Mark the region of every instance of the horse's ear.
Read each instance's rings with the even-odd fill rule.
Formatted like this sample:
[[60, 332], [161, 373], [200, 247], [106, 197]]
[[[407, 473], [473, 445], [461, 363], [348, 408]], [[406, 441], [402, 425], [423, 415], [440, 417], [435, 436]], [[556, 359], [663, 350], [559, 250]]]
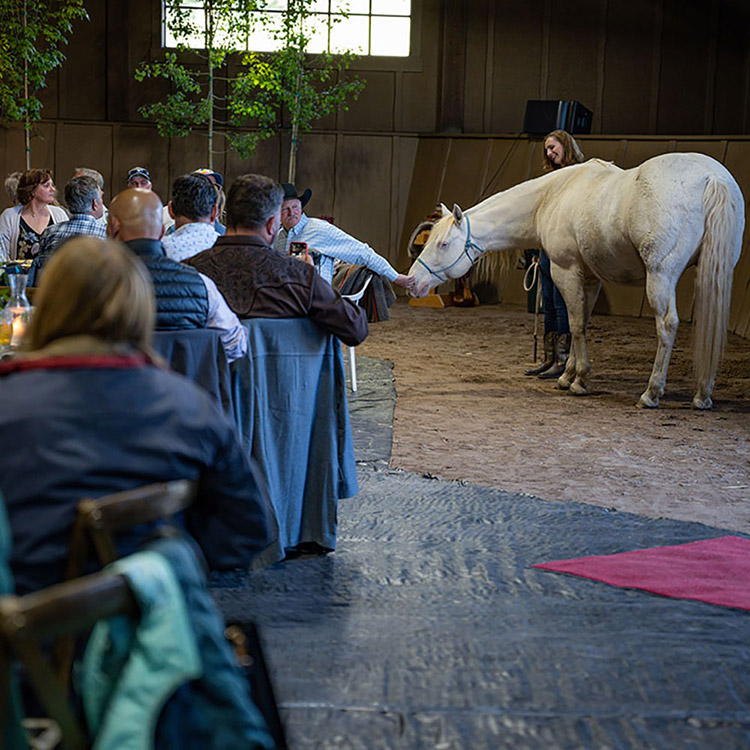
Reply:
[[444, 203], [440, 203], [441, 213], [442, 211], [442, 216], [444, 217], [451, 214], [451, 212]]
[[461, 220], [462, 222], [463, 213], [461, 209], [458, 204], [454, 204], [453, 211], [452, 213], [456, 224], [460, 226]]

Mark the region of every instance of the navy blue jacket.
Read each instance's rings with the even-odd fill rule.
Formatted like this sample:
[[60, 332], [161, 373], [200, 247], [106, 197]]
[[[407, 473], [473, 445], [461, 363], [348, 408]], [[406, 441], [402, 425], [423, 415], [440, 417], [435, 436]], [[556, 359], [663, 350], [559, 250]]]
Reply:
[[190, 328], [203, 328], [207, 325], [209, 308], [207, 291], [203, 280], [195, 269], [167, 257], [160, 241], [148, 239], [135, 239], [125, 243], [144, 263], [151, 274], [156, 300], [156, 330], [172, 330]]
[[275, 540], [276, 521], [263, 484], [240, 445], [232, 425], [208, 396], [190, 380], [151, 365], [141, 356], [73, 355], [37, 360], [17, 360], [0, 366], [0, 490], [4, 495], [13, 538], [11, 562], [17, 593], [22, 594], [61, 581], [68, 552], [71, 529], [79, 500], [125, 490], [151, 483], [185, 478], [199, 480], [199, 498], [186, 515], [186, 525], [214, 570], [246, 567], [254, 556]]

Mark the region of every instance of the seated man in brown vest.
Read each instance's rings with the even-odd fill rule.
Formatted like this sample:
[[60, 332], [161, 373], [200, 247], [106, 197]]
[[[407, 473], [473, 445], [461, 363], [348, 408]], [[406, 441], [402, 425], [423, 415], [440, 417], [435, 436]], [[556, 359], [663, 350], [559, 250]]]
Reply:
[[247, 333], [212, 281], [195, 270], [167, 257], [161, 242], [163, 233], [162, 216], [163, 206], [157, 194], [151, 191], [129, 188], [117, 195], [110, 204], [108, 220], [108, 235], [125, 243], [145, 264], [151, 276], [155, 291], [157, 312], [156, 330], [171, 330], [189, 328], [215, 328], [222, 331], [221, 339], [229, 362], [244, 355], [247, 350]]
[[272, 245], [280, 227], [280, 214], [284, 193], [282, 187], [272, 179], [261, 175], [247, 174], [238, 178], [229, 189], [226, 210], [227, 231], [225, 236], [219, 237], [213, 247], [194, 256], [185, 262], [213, 280], [231, 308], [241, 318], [283, 318], [308, 317], [326, 331], [335, 335], [346, 345], [355, 346], [367, 337], [368, 327], [364, 310], [344, 298], [317, 274], [313, 266], [273, 249]]

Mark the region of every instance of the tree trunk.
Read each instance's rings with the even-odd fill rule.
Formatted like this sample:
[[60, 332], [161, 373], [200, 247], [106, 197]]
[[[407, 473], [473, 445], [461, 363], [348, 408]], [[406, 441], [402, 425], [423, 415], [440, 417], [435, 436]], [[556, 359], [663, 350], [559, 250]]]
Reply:
[[296, 79], [295, 96], [295, 105], [291, 114], [291, 134], [289, 164], [288, 175], [288, 182], [294, 184], [296, 176], [296, 165], [298, 145], [300, 110], [300, 91], [302, 83], [302, 67], [304, 64], [303, 53], [299, 50], [297, 63], [298, 67]]
[[[31, 136], [30, 132], [31, 128], [31, 124], [28, 109], [29, 94], [28, 77], [28, 58], [25, 54], [24, 59], [24, 97], [26, 108], [24, 119], [25, 152], [26, 160], [26, 170], [31, 170], [31, 150], [30, 146]], [[27, 0], [24, 0], [23, 7], [23, 20], [24, 40], [26, 36], [27, 20]]]
[[210, 110], [209, 111], [207, 146], [207, 165], [210, 170], [213, 170], [213, 150], [214, 128], [214, 87], [213, 64], [212, 54], [214, 37], [213, 18], [209, 2], [205, 5], [206, 21], [205, 26], [206, 32], [205, 43], [208, 61], [208, 98]]
[[288, 177], [287, 181], [292, 184], [294, 184], [296, 176], [296, 166], [297, 148], [298, 144], [297, 140], [298, 136], [298, 124], [295, 120], [292, 124], [288, 173]]

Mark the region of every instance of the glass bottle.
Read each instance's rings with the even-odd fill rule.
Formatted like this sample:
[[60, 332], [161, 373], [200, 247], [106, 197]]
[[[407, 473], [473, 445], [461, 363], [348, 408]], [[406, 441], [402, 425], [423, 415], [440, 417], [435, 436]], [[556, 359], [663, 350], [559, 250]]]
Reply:
[[23, 340], [31, 315], [32, 307], [26, 295], [27, 274], [21, 266], [10, 265], [5, 268], [10, 294], [8, 302], [0, 314], [0, 352], [7, 352], [17, 349]]

